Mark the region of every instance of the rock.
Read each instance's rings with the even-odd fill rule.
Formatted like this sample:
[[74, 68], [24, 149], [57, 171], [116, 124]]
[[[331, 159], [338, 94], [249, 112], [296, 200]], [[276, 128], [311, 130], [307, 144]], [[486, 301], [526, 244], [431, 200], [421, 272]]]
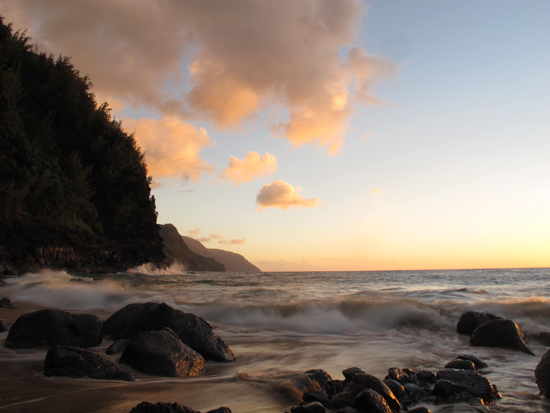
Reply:
[[445, 366], [446, 369], [454, 369], [467, 370], [474, 371], [475, 373], [476, 369], [475, 365], [472, 361], [461, 359], [456, 359], [447, 363]]
[[421, 387], [413, 383], [405, 383], [403, 386], [407, 392], [411, 394], [417, 398], [419, 398], [423, 395], [424, 391]]
[[432, 391], [432, 394], [441, 398], [445, 400], [449, 398], [453, 393], [454, 391], [454, 387], [455, 387], [451, 381], [447, 380], [438, 380], [435, 384], [435, 385]]
[[0, 308], [13, 309], [15, 309], [15, 307], [13, 303], [9, 298], [5, 297], [0, 300]]
[[107, 354], [111, 355], [120, 354], [124, 352], [127, 347], [129, 343], [129, 340], [127, 340], [121, 339], [116, 341], [107, 348], [106, 353]]
[[403, 384], [411, 381], [409, 375], [402, 371], [402, 370], [398, 368], [393, 367], [388, 370], [388, 375], [384, 378], [387, 379], [391, 379]]
[[405, 389], [402, 384], [392, 379], [387, 379], [383, 381], [390, 389], [395, 396], [400, 400], [406, 395]]
[[309, 370], [304, 373], [312, 382], [317, 383], [322, 391], [324, 391], [329, 399], [333, 397], [337, 393], [341, 392], [343, 387], [340, 381], [334, 380], [332, 378], [327, 372], [321, 369], [317, 369], [315, 370]]
[[95, 379], [113, 380], [134, 381], [135, 377], [133, 373], [117, 365], [97, 354], [75, 347], [56, 345], [49, 350], [46, 356], [44, 364], [44, 375], [49, 376], [66, 376], [74, 378], [87, 377]]
[[425, 370], [420, 370], [416, 375], [420, 385], [423, 386], [428, 386], [434, 384], [435, 384], [436, 380], [437, 380], [435, 374], [429, 371]]
[[346, 406], [337, 410], [336, 413], [360, 413], [360, 411], [359, 410], [354, 408], [350, 406]]
[[476, 328], [489, 321], [502, 318], [490, 313], [484, 313], [473, 311], [466, 311], [461, 315], [456, 327], [456, 330], [458, 334], [470, 336]]
[[306, 402], [319, 402], [324, 405], [328, 404], [328, 398], [327, 394], [323, 391], [318, 391], [320, 392], [306, 392], [302, 397], [303, 401]]
[[381, 395], [375, 391], [371, 389], [366, 389], [359, 393], [355, 398], [352, 403], [352, 407], [364, 412], [375, 413], [393, 413], [389, 406]]
[[[207, 413], [232, 413], [230, 409], [231, 408], [225, 407], [219, 407], [219, 408], [208, 411]], [[199, 411], [198, 413], [200, 413]]]
[[460, 355], [456, 358], [466, 360], [473, 362], [476, 368], [477, 369], [481, 369], [489, 367], [487, 363], [484, 362], [478, 358], [472, 355]]
[[550, 347], [550, 332], [541, 332], [537, 334], [530, 334], [530, 335], [525, 338], [529, 340], [534, 340], [543, 345], [547, 347]]
[[425, 407], [421, 406], [408, 411], [408, 413], [431, 413], [431, 411]]
[[44, 309], [20, 316], [12, 326], [6, 339], [5, 346], [9, 348], [28, 348], [45, 346], [64, 345], [79, 347], [92, 347], [101, 344], [103, 339], [101, 326], [101, 322], [97, 316], [89, 314], [73, 314], [59, 310]]
[[438, 371], [437, 376], [438, 381], [443, 380], [447, 380], [453, 384], [452, 393], [448, 401], [455, 402], [470, 402], [475, 400], [479, 400], [486, 404], [491, 402], [501, 397], [495, 386], [490, 384], [490, 381], [480, 374], [466, 370], [460, 370], [446, 369]]
[[550, 398], [550, 349], [545, 352], [535, 369], [535, 374], [536, 382], [542, 395], [543, 395], [547, 398]]
[[354, 375], [359, 373], [364, 374], [365, 374], [365, 372], [359, 368], [355, 367], [351, 367], [342, 371], [343, 376], [344, 375], [346, 383], [347, 382], [348, 382], [352, 379]]
[[0, 321], [0, 333], [7, 331], [8, 331], [11, 325], [11, 323], [4, 321]]
[[151, 331], [143, 333], [136, 337], [130, 340], [128, 346], [120, 358], [120, 362], [129, 365], [143, 373], [171, 377], [182, 377], [195, 376], [201, 373], [204, 368], [204, 358], [199, 354], [180, 341], [177, 335], [167, 328], [159, 331]]
[[129, 304], [114, 314], [103, 323], [104, 334], [109, 335], [115, 340], [121, 338], [130, 339], [147, 331], [159, 330], [166, 327], [174, 331], [182, 342], [203, 356], [206, 360], [227, 361], [234, 361], [234, 355], [230, 348], [214, 333], [212, 327], [203, 319], [195, 315], [175, 309], [164, 303]]
[[161, 402], [154, 404], [144, 401], [132, 409], [129, 413], [201, 413], [185, 406], [183, 406], [178, 403], [163, 403]]
[[319, 402], [312, 402], [308, 403], [291, 408], [291, 413], [325, 413], [325, 409], [324, 405]]
[[385, 399], [385, 403], [395, 412], [398, 412], [400, 408], [400, 403], [391, 390], [386, 384], [371, 374], [356, 373], [340, 394], [338, 394], [331, 400], [331, 404], [338, 406], [342, 406], [351, 404], [355, 398], [360, 393], [366, 389], [370, 389], [375, 391]]
[[470, 338], [470, 345], [474, 346], [493, 347], [499, 347], [519, 350], [527, 354], [534, 355], [534, 353], [525, 341], [524, 336], [520, 328], [511, 320], [497, 319], [488, 322], [480, 326], [473, 332]]

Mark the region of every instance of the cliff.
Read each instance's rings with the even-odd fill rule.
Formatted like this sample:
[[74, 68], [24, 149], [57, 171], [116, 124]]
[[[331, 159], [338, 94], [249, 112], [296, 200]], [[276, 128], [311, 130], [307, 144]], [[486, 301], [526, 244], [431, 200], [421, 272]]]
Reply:
[[250, 263], [244, 256], [233, 252], [217, 249], [208, 249], [203, 244], [196, 240], [186, 236], [182, 236], [183, 240], [188, 246], [190, 250], [202, 256], [212, 258], [225, 265], [225, 270], [233, 272], [262, 272], [259, 268]]
[[56, 58], [38, 51], [21, 32], [13, 33], [11, 25], [5, 25], [0, 16], [0, 273], [10, 274], [47, 267], [88, 272], [122, 271], [146, 262], [163, 263], [165, 258], [156, 218], [155, 199], [151, 195], [144, 157], [132, 136], [125, 133], [120, 122], [113, 119], [106, 104], [98, 106], [92, 93], [90, 79], [81, 76], [66, 57]]
[[220, 271], [222, 272], [226, 270], [224, 265], [211, 257], [207, 257], [194, 253], [186, 244], [176, 228], [176, 227], [171, 224], [166, 224], [164, 225], [160, 225], [160, 233], [163, 239], [164, 251], [167, 262], [171, 264], [176, 261], [185, 266], [186, 270], [201, 271]]

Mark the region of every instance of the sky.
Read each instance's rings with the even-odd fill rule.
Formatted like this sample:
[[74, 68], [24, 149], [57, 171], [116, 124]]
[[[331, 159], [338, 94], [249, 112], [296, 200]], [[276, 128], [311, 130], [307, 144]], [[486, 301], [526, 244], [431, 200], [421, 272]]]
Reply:
[[199, 240], [207, 247], [238, 252], [264, 271], [339, 271], [538, 267], [550, 267], [550, 2], [546, 0], [409, 0], [116, 0], [0, 0], [1, 15], [16, 28], [25, 28], [41, 51], [71, 56], [74, 66], [91, 79], [98, 102], [108, 102], [113, 114], [144, 150], [160, 223], [173, 223], [181, 233]]

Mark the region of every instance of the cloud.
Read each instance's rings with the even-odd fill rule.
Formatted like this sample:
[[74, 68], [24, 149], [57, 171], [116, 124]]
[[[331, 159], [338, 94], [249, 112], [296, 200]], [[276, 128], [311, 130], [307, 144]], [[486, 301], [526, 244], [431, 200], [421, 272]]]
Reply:
[[372, 190], [371, 188], [371, 193], [374, 194], [379, 194], [383, 193], [383, 190], [380, 188], [373, 188]]
[[263, 156], [255, 152], [250, 151], [244, 160], [240, 160], [233, 156], [230, 157], [230, 161], [228, 167], [224, 171], [222, 175], [222, 179], [230, 179], [234, 184], [239, 185], [253, 180], [261, 176], [272, 175], [276, 171], [277, 167], [276, 157], [267, 153]]
[[330, 154], [336, 154], [343, 143], [349, 119], [357, 103], [377, 104], [381, 102], [373, 93], [373, 83], [394, 72], [395, 65], [385, 57], [370, 55], [355, 44], [361, 19], [367, 11], [361, 0], [234, 0], [230, 2], [226, 0], [116, 0], [0, 0], [4, 15], [18, 27], [28, 27], [30, 35], [37, 39], [42, 50], [72, 56], [73, 63], [95, 83], [94, 92], [127, 104], [139, 108], [145, 107], [163, 116], [176, 116], [182, 119], [211, 119], [222, 129], [238, 126], [254, 115], [262, 114], [272, 107], [285, 114], [271, 125], [273, 130], [283, 135], [295, 145], [310, 144], [326, 147]]
[[171, 116], [167, 116], [158, 121], [152, 118], [136, 119], [123, 118], [123, 127], [128, 131], [135, 131], [135, 139], [145, 153], [146, 160], [149, 173], [154, 177], [156, 181], [168, 178], [176, 178], [198, 182], [200, 176], [205, 173], [213, 172], [213, 167], [199, 157], [200, 152], [203, 147], [208, 147], [213, 145], [205, 129], [196, 127]]
[[298, 187], [296, 189], [291, 185], [281, 180], [277, 180], [272, 183], [264, 185], [260, 190], [257, 196], [257, 203], [260, 210], [269, 207], [278, 207], [284, 210], [290, 207], [316, 207], [322, 203], [317, 197], [306, 199], [302, 198], [299, 194], [302, 188]]
[[217, 243], [224, 245], [240, 245], [245, 243], [246, 241], [246, 239], [234, 239], [230, 240], [221, 240]]
[[204, 238], [196, 238], [196, 240], [202, 243], [206, 243], [211, 241], [211, 238], [206, 237]]
[[216, 234], [209, 234], [209, 237], [213, 239], [222, 239], [222, 237], [220, 235]]
[[199, 228], [195, 228], [191, 230], [188, 230], [187, 233], [191, 236], [195, 236], [199, 234], [200, 233], [200, 229]]

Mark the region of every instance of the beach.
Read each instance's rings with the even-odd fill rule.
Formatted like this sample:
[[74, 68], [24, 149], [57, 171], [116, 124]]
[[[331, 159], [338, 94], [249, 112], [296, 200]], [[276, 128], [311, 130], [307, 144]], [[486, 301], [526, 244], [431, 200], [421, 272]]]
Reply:
[[[20, 350], [6, 349], [3, 344], [8, 333], [0, 333], [0, 411], [7, 412], [128, 412], [141, 401], [178, 403], [203, 412], [225, 405], [235, 412], [284, 412], [301, 402], [300, 374], [311, 369], [325, 369], [334, 379], [343, 380], [342, 370], [355, 366], [383, 380], [391, 367], [436, 371], [460, 354], [472, 354], [490, 364], [481, 373], [497, 386], [503, 397], [490, 407], [468, 404], [420, 403], [435, 412], [460, 412], [485, 410], [534, 412], [549, 408], [550, 404], [539, 393], [534, 376], [534, 368], [548, 347], [534, 340], [528, 341], [536, 356], [506, 349], [471, 347], [467, 337], [456, 334], [456, 323], [461, 313], [468, 310], [487, 311], [515, 321], [528, 336], [548, 330], [550, 315], [548, 269], [514, 270], [422, 271], [336, 273], [260, 273], [256, 274], [172, 273], [168, 270], [155, 272], [141, 268], [127, 273], [107, 275], [82, 275], [51, 271], [7, 279], [8, 286], [0, 289], [0, 293], [15, 302], [16, 310], [0, 309], [0, 320], [14, 322], [19, 315], [43, 308], [58, 308], [74, 313], [91, 313], [104, 320], [117, 310], [132, 302], [165, 302], [175, 308], [201, 316], [213, 326], [216, 332], [233, 350], [237, 360], [229, 363], [207, 362], [205, 373], [198, 377], [176, 379], [138, 374], [135, 382], [44, 377], [43, 363], [47, 348]], [[99, 347], [90, 349], [103, 354], [112, 341], [107, 336]], [[105, 356], [116, 363], [118, 356]]]

